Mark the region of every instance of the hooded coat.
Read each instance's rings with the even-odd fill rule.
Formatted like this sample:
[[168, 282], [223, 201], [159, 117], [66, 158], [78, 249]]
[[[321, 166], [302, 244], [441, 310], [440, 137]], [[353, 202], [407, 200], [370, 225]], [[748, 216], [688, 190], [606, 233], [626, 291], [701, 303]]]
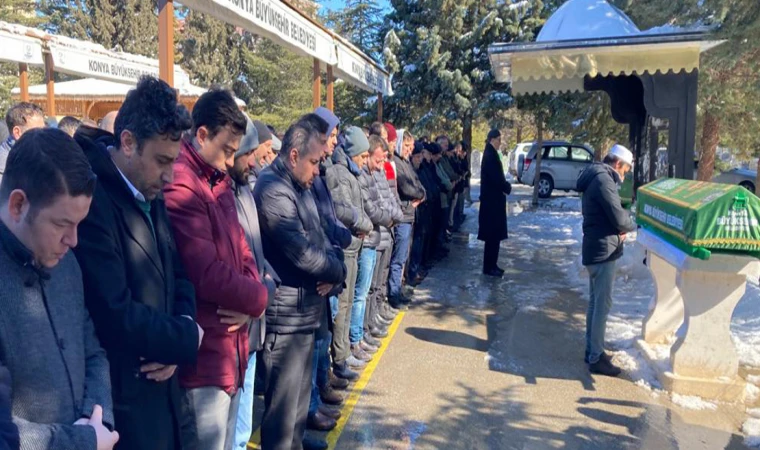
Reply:
[[482, 241], [500, 241], [508, 238], [507, 213], [507, 196], [511, 192], [512, 186], [505, 178], [501, 161], [495, 148], [489, 143], [485, 146], [481, 167], [481, 183], [478, 239]]
[[582, 172], [577, 181], [577, 190], [582, 193], [583, 232], [582, 255], [582, 265], [592, 265], [617, 260], [622, 256], [624, 247], [621, 233], [633, 232], [636, 228], [627, 211], [622, 207], [617, 185], [621, 182], [620, 177], [611, 166], [603, 163], [594, 163]]

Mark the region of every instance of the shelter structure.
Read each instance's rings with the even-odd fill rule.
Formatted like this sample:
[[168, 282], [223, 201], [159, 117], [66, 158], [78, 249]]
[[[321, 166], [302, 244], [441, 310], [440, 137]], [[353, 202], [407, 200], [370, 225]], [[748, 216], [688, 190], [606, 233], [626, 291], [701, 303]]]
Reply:
[[[641, 31], [627, 15], [604, 0], [568, 0], [549, 18], [534, 43], [494, 44], [488, 47], [492, 70], [497, 81], [511, 83], [513, 95], [594, 91], [604, 91], [610, 96], [613, 119], [629, 126], [630, 145], [637, 161], [634, 172], [634, 189], [661, 176], [692, 179], [694, 170], [697, 92], [700, 54], [723, 43], [712, 38], [708, 29], [701, 28], [685, 30], [670, 26]], [[658, 152], [658, 134], [667, 131], [667, 154], [664, 159]]]
[[[391, 77], [380, 65], [346, 40], [305, 14], [287, 0], [259, 0], [251, 1], [229, 0], [182, 0], [183, 5], [272, 40], [289, 50], [301, 55], [313, 58], [313, 107], [321, 105], [322, 71], [326, 72], [326, 105], [328, 109], [334, 110], [334, 84], [336, 77], [364, 90], [378, 94], [378, 119], [382, 120], [383, 96], [392, 95]], [[173, 47], [174, 17], [173, 0], [159, 0], [159, 55], [160, 77], [174, 86], [174, 51]]]
[[[76, 117], [88, 118], [98, 121], [109, 112], [119, 109], [129, 90], [134, 87], [134, 83], [129, 84], [92, 78], [85, 78], [77, 80], [56, 83], [56, 112], [58, 117], [69, 115]], [[177, 89], [180, 102], [191, 110], [198, 99], [207, 89], [186, 83], [183, 87]], [[45, 84], [31, 86], [27, 89], [27, 100], [38, 105], [47, 111], [47, 88]], [[21, 88], [13, 88], [12, 93], [14, 100], [21, 100]], [[245, 106], [245, 102], [236, 98], [236, 101], [241, 108]]]

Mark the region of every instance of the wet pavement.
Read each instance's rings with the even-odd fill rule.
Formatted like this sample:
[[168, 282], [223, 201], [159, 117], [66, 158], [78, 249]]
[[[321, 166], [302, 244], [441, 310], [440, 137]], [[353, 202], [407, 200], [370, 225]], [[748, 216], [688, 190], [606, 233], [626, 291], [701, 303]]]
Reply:
[[[745, 449], [739, 429], [744, 418], [743, 407], [721, 404], [716, 411], [691, 411], [672, 404], [666, 395], [656, 395], [624, 378], [615, 379], [589, 375], [583, 362], [586, 299], [568, 287], [559, 267], [575, 256], [559, 240], [542, 246], [525, 246], [525, 238], [541, 239], [542, 229], [531, 224], [528, 215], [510, 222], [511, 239], [501, 244], [500, 264], [507, 272], [501, 281], [481, 275], [482, 244], [476, 240], [477, 211], [471, 209], [462, 234], [453, 241], [449, 258], [435, 267], [415, 292], [415, 302], [407, 312], [337, 440], [337, 449], [434, 449], [445, 448], [478, 449]], [[529, 191], [518, 187], [510, 201], [527, 201]]]

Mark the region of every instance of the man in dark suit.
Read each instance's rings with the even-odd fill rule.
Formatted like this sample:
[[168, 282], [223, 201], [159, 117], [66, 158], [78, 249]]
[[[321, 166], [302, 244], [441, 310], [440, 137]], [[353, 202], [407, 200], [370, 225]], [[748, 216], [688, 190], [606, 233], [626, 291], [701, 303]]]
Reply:
[[101, 342], [108, 354], [111, 370], [116, 427], [122, 437], [118, 449], [163, 450], [180, 449], [180, 427], [183, 417], [180, 388], [175, 372], [177, 365], [194, 364], [203, 333], [195, 320], [195, 293], [178, 259], [162, 192], [163, 186], [173, 180], [173, 164], [179, 153], [181, 133], [192, 126], [188, 111], [176, 101], [176, 93], [168, 84], [155, 78], [145, 77], [128, 94], [115, 122], [115, 135], [95, 128], [81, 127], [74, 137], [87, 156], [99, 180], [89, 214], [79, 229], [79, 244], [75, 252], [83, 273], [87, 304]]

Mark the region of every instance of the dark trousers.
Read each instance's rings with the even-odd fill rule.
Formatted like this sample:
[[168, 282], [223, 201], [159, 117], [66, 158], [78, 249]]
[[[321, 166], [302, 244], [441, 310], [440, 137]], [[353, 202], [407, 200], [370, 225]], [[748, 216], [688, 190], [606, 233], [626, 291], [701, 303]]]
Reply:
[[421, 222], [416, 222], [414, 225], [412, 242], [409, 260], [407, 267], [407, 279], [412, 280], [419, 274], [424, 258], [424, 251], [426, 236], [426, 224]]
[[332, 346], [333, 360], [336, 365], [341, 365], [351, 355], [349, 335], [351, 322], [352, 311], [358, 268], [358, 254], [344, 253], [344, 262], [347, 268], [346, 287], [338, 297], [338, 312], [334, 320], [334, 325]]
[[266, 450], [301, 450], [306, 425], [311, 393], [314, 340], [314, 332], [289, 334], [267, 333], [264, 344], [263, 357], [266, 375], [265, 398], [265, 410], [261, 427], [261, 449]]
[[500, 240], [487, 240], [484, 244], [483, 272], [489, 271], [498, 267], [498, 259], [500, 248]]
[[387, 292], [387, 281], [392, 249], [387, 249], [377, 251], [377, 261], [374, 270], [370, 293], [367, 302], [367, 307], [365, 315], [365, 330], [368, 330], [370, 325], [374, 324], [374, 317], [381, 313], [380, 306]]

